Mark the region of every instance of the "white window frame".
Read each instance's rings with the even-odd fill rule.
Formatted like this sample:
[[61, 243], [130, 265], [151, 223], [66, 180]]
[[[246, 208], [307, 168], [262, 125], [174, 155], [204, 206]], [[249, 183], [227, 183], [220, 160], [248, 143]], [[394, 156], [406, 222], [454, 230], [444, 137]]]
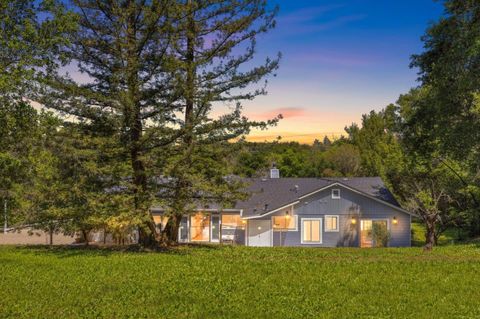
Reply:
[[[323, 219], [321, 218], [302, 218], [301, 220], [302, 224], [301, 231], [301, 244], [310, 245], [314, 245], [323, 244]], [[316, 242], [308, 241], [304, 241], [304, 221], [319, 221], [319, 227], [320, 241]]]
[[[339, 215], [325, 215], [325, 222], [324, 231], [327, 232], [339, 232], [339, 226], [340, 220]], [[327, 228], [327, 218], [335, 218], [337, 219], [336, 226], [338, 228], [330, 230], [328, 229]]]
[[298, 230], [298, 215], [294, 215], [290, 217], [295, 219], [295, 228], [291, 229], [287, 228], [275, 228], [274, 225], [274, 217], [282, 217], [282, 215], [278, 215], [276, 216], [272, 216], [271, 219], [272, 226], [273, 232], [297, 232]]
[[[336, 188], [337, 189], [332, 189], [332, 191], [331, 195], [332, 199], [341, 199], [341, 193], [340, 189]], [[338, 195], [335, 195], [335, 192], [338, 191]]]

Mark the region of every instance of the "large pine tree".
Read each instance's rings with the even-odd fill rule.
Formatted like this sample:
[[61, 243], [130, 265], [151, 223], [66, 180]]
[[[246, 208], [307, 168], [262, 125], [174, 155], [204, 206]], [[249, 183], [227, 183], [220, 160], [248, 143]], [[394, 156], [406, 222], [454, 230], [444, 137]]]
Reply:
[[[134, 196], [133, 215], [139, 221], [141, 238], [144, 244], [157, 240], [159, 235], [149, 211], [154, 195], [164, 194], [162, 202], [177, 217], [188, 210], [194, 200], [222, 200], [238, 192], [238, 184], [224, 179], [228, 171], [220, 145], [244, 135], [253, 127], [265, 128], [276, 123], [277, 119], [266, 122], [252, 122], [242, 115], [240, 102], [265, 93], [264, 85], [257, 89], [251, 88], [278, 68], [278, 59], [268, 59], [258, 67], [247, 68], [255, 54], [257, 36], [273, 28], [276, 9], [269, 9], [266, 1], [137, 1], [131, 0], [113, 1], [74, 0], [72, 10], [78, 15], [79, 29], [71, 38], [72, 44], [64, 47], [60, 53], [89, 78], [88, 83], [82, 83], [58, 72], [50, 72], [36, 100], [71, 117], [77, 122], [85, 123], [107, 133], [104, 137], [117, 142], [119, 162], [126, 161], [130, 163], [130, 170], [119, 182], [129, 181], [126, 193]], [[212, 118], [212, 108], [219, 103], [233, 104], [234, 111], [216, 119]], [[179, 217], [169, 232], [169, 238], [176, 239]], [[166, 180], [154, 178], [161, 175], [170, 177], [167, 183], [157, 183]]]
[[147, 243], [155, 232], [155, 226], [149, 212], [151, 188], [150, 189], [149, 168], [146, 159], [150, 151], [160, 148], [169, 143], [169, 129], [167, 125], [172, 117], [176, 107], [175, 102], [176, 98], [168, 80], [169, 74], [165, 71], [171, 68], [169, 46], [171, 34], [170, 1], [108, 1], [74, 0], [72, 10], [77, 14], [79, 22], [78, 32], [72, 35], [72, 44], [64, 47], [61, 53], [69, 59], [71, 65], [76, 65], [80, 71], [87, 75], [88, 83], [82, 83], [57, 72], [51, 73], [45, 82], [44, 90], [38, 99], [41, 103], [62, 113], [73, 117], [75, 121], [87, 123], [109, 133], [109, 138], [116, 142], [120, 149], [118, 160], [130, 162], [130, 171], [125, 174], [123, 181], [130, 180], [126, 192], [135, 198], [133, 210], [140, 221], [140, 231], [143, 242]]
[[[222, 1], [214, 0], [185, 0], [177, 2], [176, 34], [172, 46], [177, 67], [174, 71], [174, 86], [178, 92], [181, 115], [176, 128], [183, 133], [173, 146], [173, 163], [167, 166], [167, 173], [170, 178], [162, 201], [171, 217], [165, 232], [168, 239], [175, 241], [178, 237], [178, 229], [181, 217], [190, 211], [213, 202], [221, 206], [228, 205], [242, 196], [239, 182], [225, 177], [231, 172], [226, 161], [230, 147], [222, 147], [223, 144], [248, 134], [252, 128], [264, 129], [276, 123], [278, 118], [265, 122], [252, 122], [242, 115], [241, 101], [253, 99], [257, 96], [266, 93], [265, 88], [266, 80], [259, 88], [255, 86], [278, 68], [279, 57], [272, 60], [268, 58], [263, 62], [257, 62], [259, 66], [252, 66], [255, 55], [257, 37], [275, 27], [276, 8], [270, 8], [265, 0]], [[222, 105], [229, 105], [234, 108], [231, 112], [217, 118], [213, 116], [214, 109]]]

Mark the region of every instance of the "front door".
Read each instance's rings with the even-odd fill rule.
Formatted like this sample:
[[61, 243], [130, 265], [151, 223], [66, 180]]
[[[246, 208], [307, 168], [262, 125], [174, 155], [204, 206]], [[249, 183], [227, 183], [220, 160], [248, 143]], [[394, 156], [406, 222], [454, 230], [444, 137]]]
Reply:
[[248, 220], [248, 246], [264, 247], [268, 247], [272, 246], [272, 233], [271, 220]]
[[388, 244], [388, 224], [387, 220], [381, 220], [361, 219], [360, 240], [360, 247], [364, 248], [373, 247], [386, 247]]

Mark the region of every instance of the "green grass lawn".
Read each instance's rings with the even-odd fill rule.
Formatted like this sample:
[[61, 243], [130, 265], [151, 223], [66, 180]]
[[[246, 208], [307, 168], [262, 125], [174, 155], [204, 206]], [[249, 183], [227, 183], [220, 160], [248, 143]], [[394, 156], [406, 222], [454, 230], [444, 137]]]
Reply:
[[38, 247], [0, 247], [0, 318], [7, 318], [262, 318], [460, 318], [480, 318], [480, 247], [472, 245], [437, 247], [432, 253], [423, 253], [420, 248], [378, 249], [251, 248], [247, 247], [181, 247], [168, 252], [159, 253], [117, 252], [98, 249], [94, 250]]

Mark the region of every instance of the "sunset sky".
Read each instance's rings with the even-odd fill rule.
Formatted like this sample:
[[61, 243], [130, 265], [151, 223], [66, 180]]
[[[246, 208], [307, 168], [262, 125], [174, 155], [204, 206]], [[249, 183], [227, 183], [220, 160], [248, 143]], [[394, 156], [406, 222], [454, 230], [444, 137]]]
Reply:
[[[254, 120], [268, 120], [281, 113], [284, 118], [278, 126], [265, 131], [253, 131], [248, 139], [254, 141], [273, 140], [279, 136], [285, 141], [298, 141], [302, 143], [312, 143], [315, 138], [338, 137], [344, 133], [344, 127], [354, 122], [359, 123], [362, 115], [372, 110], [380, 110], [416, 85], [417, 71], [409, 68], [411, 54], [422, 52], [421, 37], [430, 23], [438, 19], [443, 11], [441, 1], [423, 0], [269, 0], [271, 6], [279, 5], [280, 11], [275, 29], [257, 38], [258, 46], [255, 61], [263, 62], [266, 57], [276, 57], [278, 52], [282, 52], [282, 60], [276, 77], [269, 77], [268, 94], [243, 103], [245, 115]], [[214, 109], [213, 116], [224, 114], [229, 106], [219, 106]], [[86, 75], [68, 69], [77, 80], [87, 81]]]
[[266, 132], [253, 132], [250, 139], [260, 141], [281, 135], [282, 139], [310, 143], [314, 138], [341, 134], [345, 125], [360, 121], [361, 115], [373, 109], [380, 110], [389, 103], [395, 102], [399, 95], [416, 85], [416, 70], [409, 69], [410, 55], [422, 51], [421, 37], [428, 25], [442, 14], [442, 3], [429, 0], [406, 0], [398, 1], [376, 0], [273, 0], [271, 4], [278, 4], [280, 8], [276, 29], [258, 39], [258, 57], [273, 56], [279, 51], [284, 55], [277, 77], [269, 79], [268, 94], [244, 104], [246, 114], [254, 119], [267, 119], [281, 112], [285, 117], [278, 126]]

